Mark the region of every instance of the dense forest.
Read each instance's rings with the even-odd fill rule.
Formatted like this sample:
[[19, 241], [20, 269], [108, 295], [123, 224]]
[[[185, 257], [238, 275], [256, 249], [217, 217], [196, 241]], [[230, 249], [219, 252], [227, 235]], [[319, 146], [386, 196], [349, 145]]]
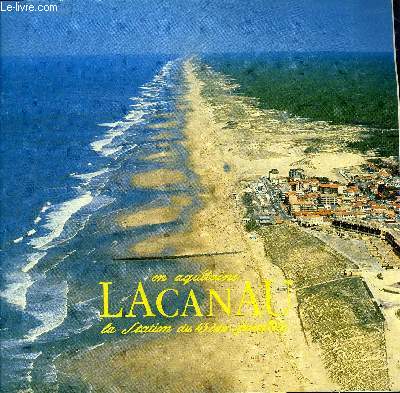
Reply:
[[352, 143], [349, 147], [365, 151], [373, 149], [386, 156], [397, 155], [398, 144], [397, 93], [393, 54], [383, 53], [373, 54], [327, 53], [292, 54], [281, 53], [279, 54], [267, 54], [254, 57], [243, 55], [229, 55], [209, 57], [207, 60], [215, 69], [232, 77], [240, 84], [239, 92], [245, 95], [257, 97], [262, 107], [286, 111], [290, 114], [314, 120], [323, 120], [338, 124], [357, 124], [366, 126], [368, 130], [361, 141]]

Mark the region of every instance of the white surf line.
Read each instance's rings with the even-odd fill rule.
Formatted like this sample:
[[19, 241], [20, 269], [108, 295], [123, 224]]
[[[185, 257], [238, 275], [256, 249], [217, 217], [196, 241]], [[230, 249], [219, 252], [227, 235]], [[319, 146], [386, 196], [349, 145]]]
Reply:
[[165, 80], [169, 75], [175, 61], [168, 61], [162, 68], [153, 78], [153, 79], [138, 88], [142, 91], [138, 97], [131, 97], [130, 100], [137, 101], [137, 104], [131, 106], [138, 108], [131, 111], [125, 116], [123, 120], [111, 123], [101, 123], [99, 126], [111, 127], [101, 139], [93, 141], [90, 145], [94, 151], [104, 156], [109, 157], [122, 150], [122, 146], [106, 147], [111, 144], [115, 138], [124, 134], [124, 132], [133, 126], [141, 123], [145, 120], [144, 117], [153, 113], [153, 107], [158, 105], [158, 103], [149, 100], [157, 99], [167, 83]]
[[48, 234], [40, 237], [31, 239], [29, 243], [36, 249], [47, 249], [44, 247], [48, 246], [51, 241], [59, 237], [63, 230], [65, 225], [70, 218], [82, 208], [92, 202], [93, 198], [91, 192], [87, 192], [77, 197], [54, 206], [52, 211], [45, 218], [46, 223], [42, 226], [50, 232]]

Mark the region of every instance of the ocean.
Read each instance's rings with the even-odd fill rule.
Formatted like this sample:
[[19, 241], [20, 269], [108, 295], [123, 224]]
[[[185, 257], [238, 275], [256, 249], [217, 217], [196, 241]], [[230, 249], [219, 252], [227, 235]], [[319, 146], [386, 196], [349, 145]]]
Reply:
[[[174, 267], [166, 262], [144, 263], [116, 262], [113, 258], [126, 256], [133, 243], [161, 231], [169, 231], [185, 224], [184, 217], [172, 224], [147, 226], [122, 230], [116, 223], [116, 216], [150, 203], [161, 206], [167, 204], [170, 191], [157, 191], [131, 187], [132, 174], [165, 166], [165, 163], [146, 161], [140, 158], [158, 151], [159, 145], [150, 137], [161, 131], [148, 127], [163, 115], [175, 113], [175, 105], [183, 90], [181, 72], [182, 61], [162, 56], [98, 56], [94, 57], [2, 58], [1, 169], [2, 189], [1, 222], [1, 312], [3, 319], [1, 329], [1, 356], [2, 390], [9, 392], [53, 392], [72, 391], [58, 383], [53, 361], [61, 354], [73, 353], [100, 345], [107, 339], [99, 334], [99, 314], [101, 302], [99, 281], [112, 281], [118, 284], [112, 292], [113, 299], [122, 299], [132, 292], [133, 284], [158, 272], [173, 271]], [[179, 155], [169, 166], [182, 168], [190, 175], [186, 160], [186, 152], [180, 145], [183, 119], [177, 118], [177, 126], [171, 129]], [[79, 382], [74, 391], [85, 392], [91, 389]]]

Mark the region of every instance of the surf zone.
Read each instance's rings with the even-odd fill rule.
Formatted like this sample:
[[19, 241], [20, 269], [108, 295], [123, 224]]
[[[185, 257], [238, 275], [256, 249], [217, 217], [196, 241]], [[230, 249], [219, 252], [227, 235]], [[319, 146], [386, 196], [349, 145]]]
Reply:
[[242, 285], [234, 288], [217, 289], [209, 288], [191, 289], [185, 292], [174, 288], [157, 289], [155, 296], [153, 289], [151, 297], [146, 293], [150, 291], [150, 287], [146, 288], [140, 280], [135, 286], [131, 296], [127, 296], [127, 305], [118, 308], [110, 293], [113, 282], [98, 282], [101, 287], [102, 306], [100, 315], [100, 319], [111, 318], [153, 318], [202, 317], [226, 316], [231, 317], [266, 317], [277, 318], [286, 316], [291, 308], [292, 280], [287, 279], [283, 280], [283, 286], [279, 287], [279, 294], [273, 291], [273, 281], [266, 279], [259, 285], [255, 285], [248, 281], [244, 281]]

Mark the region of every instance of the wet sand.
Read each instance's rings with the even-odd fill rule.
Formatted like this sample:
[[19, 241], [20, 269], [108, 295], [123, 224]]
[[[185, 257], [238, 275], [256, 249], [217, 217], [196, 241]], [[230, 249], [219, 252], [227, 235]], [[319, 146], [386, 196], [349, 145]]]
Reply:
[[171, 120], [170, 121], [166, 121], [158, 123], [152, 124], [148, 127], [150, 128], [155, 129], [161, 129], [176, 128], [178, 125], [177, 121]]
[[154, 114], [154, 118], [163, 119], [174, 119], [176, 117], [176, 113], [172, 112], [168, 113], [162, 113]]
[[132, 176], [132, 185], [136, 187], [149, 188], [160, 188], [168, 186], [175, 185], [181, 183], [185, 181], [185, 176], [183, 172], [177, 170], [167, 169], [159, 169], [151, 171], [138, 173]]
[[123, 228], [131, 228], [146, 225], [164, 224], [165, 223], [176, 221], [179, 216], [180, 209], [173, 207], [160, 207], [156, 208], [151, 208], [145, 209], [141, 211], [123, 215], [118, 218], [118, 224]]
[[171, 148], [171, 144], [168, 142], [162, 141], [164, 142], [159, 142], [157, 143], [157, 147], [161, 148], [166, 149], [166, 150]]
[[174, 154], [170, 151], [160, 151], [162, 152], [153, 153], [149, 155], [142, 158], [143, 160], [148, 161], [161, 161], [168, 160], [174, 158]]
[[168, 140], [176, 138], [176, 136], [174, 133], [170, 132], [161, 132], [157, 134], [150, 137], [149, 139], [153, 141]]

